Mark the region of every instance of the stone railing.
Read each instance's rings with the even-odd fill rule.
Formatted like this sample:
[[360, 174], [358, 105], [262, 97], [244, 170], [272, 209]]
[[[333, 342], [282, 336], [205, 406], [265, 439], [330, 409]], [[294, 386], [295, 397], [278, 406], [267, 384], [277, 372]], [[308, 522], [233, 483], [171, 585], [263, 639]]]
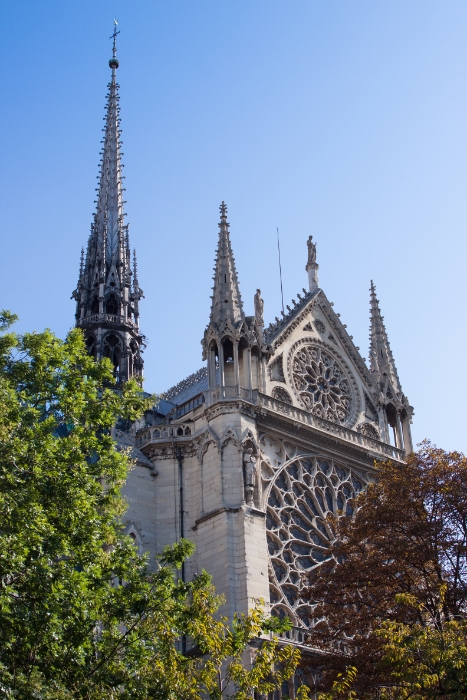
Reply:
[[[373, 453], [388, 458], [404, 461], [405, 457], [405, 451], [400, 449], [325, 419], [261, 393], [257, 390], [249, 390], [242, 387], [227, 387], [223, 388], [224, 398], [220, 398], [221, 390], [219, 386], [215, 390], [202, 392], [179, 406], [168, 416], [168, 420], [181, 418], [195, 408], [201, 405], [212, 405], [221, 400], [229, 400], [238, 398], [268, 410], [282, 415], [298, 423], [310, 426], [317, 430], [325, 432], [345, 441], [366, 448]], [[149, 427], [140, 431], [137, 437], [137, 444], [139, 445], [154, 439], [164, 439], [185, 436], [190, 433], [184, 431], [176, 432], [179, 426], [168, 424], [155, 427]]]
[[392, 458], [402, 462], [405, 458], [405, 451], [370, 437], [366, 436], [361, 433], [319, 417], [305, 411], [261, 393], [258, 392], [257, 403], [263, 407], [286, 416], [291, 419], [300, 423], [308, 425], [335, 436], [348, 442], [355, 443], [387, 458]]
[[278, 635], [280, 639], [289, 642], [299, 645], [304, 645], [306, 642], [309, 634], [307, 630], [303, 628], [296, 627], [292, 627], [292, 629], [288, 631], [282, 633]]
[[84, 326], [99, 323], [110, 323], [118, 325], [127, 325], [137, 329], [137, 325], [132, 320], [121, 315], [118, 315], [103, 313], [101, 314], [95, 314], [91, 316], [86, 317], [79, 320], [79, 325]]
[[135, 441], [136, 446], [141, 445], [153, 440], [164, 440], [184, 437], [188, 437], [192, 435], [192, 424], [166, 424], [158, 424], [157, 426], [149, 427], [138, 432]]

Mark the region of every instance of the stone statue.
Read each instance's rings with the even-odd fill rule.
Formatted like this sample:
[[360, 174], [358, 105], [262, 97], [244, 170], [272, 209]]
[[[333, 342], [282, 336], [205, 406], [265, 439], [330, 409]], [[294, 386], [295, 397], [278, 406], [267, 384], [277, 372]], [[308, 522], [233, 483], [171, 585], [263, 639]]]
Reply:
[[307, 241], [308, 251], [308, 265], [316, 263], [316, 244], [313, 243], [312, 240], [313, 237], [310, 235]]
[[261, 296], [261, 290], [257, 288], [254, 298], [254, 304], [255, 316], [257, 320], [259, 325], [264, 325], [263, 313], [264, 307], [264, 302]]
[[253, 505], [254, 501], [254, 490], [256, 483], [256, 458], [251, 447], [245, 450], [243, 457], [244, 477], [245, 489], [245, 499], [247, 504]]

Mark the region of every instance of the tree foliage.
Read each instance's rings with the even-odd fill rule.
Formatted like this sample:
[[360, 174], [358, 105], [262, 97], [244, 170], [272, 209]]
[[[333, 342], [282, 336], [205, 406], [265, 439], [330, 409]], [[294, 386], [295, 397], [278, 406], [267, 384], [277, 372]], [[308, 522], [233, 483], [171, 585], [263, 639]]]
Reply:
[[[246, 617], [238, 616], [231, 626], [216, 617], [220, 602], [205, 571], [186, 583], [178, 576], [183, 562], [193, 551], [193, 545], [185, 540], [165, 550], [155, 563], [140, 555], [129, 537], [124, 537], [120, 523], [126, 507], [120, 491], [129, 469], [129, 457], [117, 448], [110, 433], [117, 418], [136, 419], [149, 404], [135, 381], [116, 386], [109, 360], [97, 362], [87, 356], [81, 331], [73, 329], [62, 342], [49, 331], [20, 335], [7, 331], [16, 317], [4, 311], [0, 317], [0, 423], [0, 693], [5, 698], [56, 700], [163, 699], [248, 698], [255, 689], [268, 693], [293, 673], [299, 653], [291, 647], [280, 646], [276, 634], [285, 624], [265, 617], [259, 605]], [[254, 654], [247, 645], [263, 634], [267, 635]]]
[[[449, 696], [454, 669], [459, 667], [459, 684], [465, 675], [454, 642], [456, 635], [464, 639], [467, 593], [467, 459], [461, 453], [448, 453], [425, 442], [418, 453], [409, 455], [406, 464], [385, 463], [377, 465], [377, 479], [356, 500], [354, 518], [339, 517], [332, 520], [335, 536], [330, 559], [322, 564], [309, 578], [308, 598], [313, 610], [314, 625], [310, 633], [309, 644], [325, 653], [320, 664], [322, 688], [328, 691], [338, 672], [342, 674], [350, 664], [359, 670], [354, 684], [358, 697], [374, 697], [376, 686], [393, 688], [391, 697], [407, 690], [396, 686], [414, 683], [425, 659], [430, 667], [429, 657], [439, 652], [438, 664], [451, 664], [449, 685], [443, 685], [443, 674], [438, 667], [437, 697]], [[445, 657], [441, 652], [444, 644], [450, 648]], [[404, 676], [403, 669], [408, 670], [409, 655], [411, 672]], [[418, 644], [421, 648], [418, 656], [413, 653]]]

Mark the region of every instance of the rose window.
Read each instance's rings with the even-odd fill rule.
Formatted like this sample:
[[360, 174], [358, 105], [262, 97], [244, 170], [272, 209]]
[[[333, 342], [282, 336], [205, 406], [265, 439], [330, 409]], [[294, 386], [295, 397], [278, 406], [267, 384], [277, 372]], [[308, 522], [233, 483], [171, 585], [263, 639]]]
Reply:
[[308, 345], [299, 348], [292, 359], [292, 372], [293, 384], [299, 398], [307, 410], [313, 414], [334, 422], [343, 423], [349, 418], [352, 408], [352, 394], [349, 381], [342, 368], [333, 356], [318, 346]]
[[301, 596], [307, 585], [306, 574], [329, 557], [328, 547], [333, 535], [326, 520], [328, 514], [352, 514], [352, 507], [350, 502], [364, 486], [364, 480], [347, 467], [334, 464], [322, 458], [295, 458], [295, 459], [275, 474], [269, 494], [266, 521], [269, 559], [270, 601], [273, 614], [281, 616], [288, 615], [296, 626], [308, 627], [310, 623], [309, 616], [309, 606]]

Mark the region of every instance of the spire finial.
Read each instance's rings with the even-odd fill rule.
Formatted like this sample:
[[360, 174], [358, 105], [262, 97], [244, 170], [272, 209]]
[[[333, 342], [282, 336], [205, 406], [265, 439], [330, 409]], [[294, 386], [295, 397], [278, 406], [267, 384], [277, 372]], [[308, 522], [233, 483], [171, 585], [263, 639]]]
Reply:
[[223, 224], [227, 224], [227, 206], [223, 200], [219, 208], [221, 213], [221, 223]]
[[109, 62], [109, 66], [113, 69], [119, 68], [119, 63], [116, 57], [117, 50], [116, 43], [116, 37], [121, 32], [117, 29], [118, 23], [117, 19], [114, 19], [114, 29], [113, 33], [109, 39], [113, 39], [113, 53], [112, 58]]

